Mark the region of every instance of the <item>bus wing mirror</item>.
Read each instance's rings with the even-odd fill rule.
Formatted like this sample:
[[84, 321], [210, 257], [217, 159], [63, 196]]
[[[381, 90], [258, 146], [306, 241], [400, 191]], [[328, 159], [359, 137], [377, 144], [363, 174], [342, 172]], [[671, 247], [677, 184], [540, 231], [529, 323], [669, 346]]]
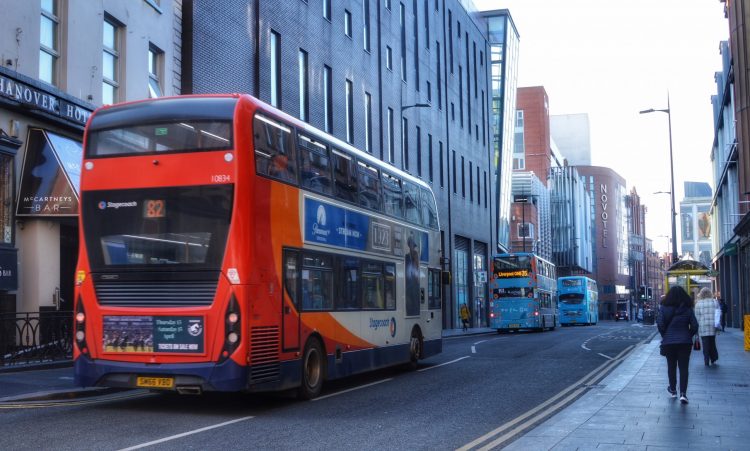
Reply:
[[452, 280], [451, 273], [450, 271], [442, 271], [441, 274], [441, 280], [443, 285], [450, 285]]

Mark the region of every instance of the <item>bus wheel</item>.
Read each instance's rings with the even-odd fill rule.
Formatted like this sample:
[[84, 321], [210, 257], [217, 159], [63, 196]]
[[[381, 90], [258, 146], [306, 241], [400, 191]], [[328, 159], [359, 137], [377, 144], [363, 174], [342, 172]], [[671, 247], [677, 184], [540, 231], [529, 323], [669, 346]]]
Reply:
[[412, 332], [410, 340], [410, 361], [408, 364], [408, 370], [416, 370], [418, 365], [418, 361], [421, 356], [422, 352], [422, 338], [419, 331], [416, 327]]
[[315, 338], [310, 338], [306, 344], [303, 356], [302, 369], [302, 378], [301, 385], [298, 391], [298, 398], [308, 400], [317, 397], [321, 391], [324, 377], [324, 361], [325, 357], [319, 340]]

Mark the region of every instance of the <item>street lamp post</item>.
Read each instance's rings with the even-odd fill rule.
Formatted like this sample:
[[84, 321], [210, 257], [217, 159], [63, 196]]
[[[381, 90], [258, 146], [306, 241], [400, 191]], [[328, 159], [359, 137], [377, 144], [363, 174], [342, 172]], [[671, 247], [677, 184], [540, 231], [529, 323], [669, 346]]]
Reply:
[[670, 185], [671, 207], [671, 223], [672, 245], [672, 263], [676, 262], [678, 258], [676, 236], [676, 221], [675, 198], [674, 173], [672, 137], [670, 103], [668, 94], [667, 99], [667, 109], [649, 109], [640, 111], [639, 114], [645, 114], [655, 112], [662, 112], [667, 113], [668, 119], [669, 143], [670, 176], [671, 174]]

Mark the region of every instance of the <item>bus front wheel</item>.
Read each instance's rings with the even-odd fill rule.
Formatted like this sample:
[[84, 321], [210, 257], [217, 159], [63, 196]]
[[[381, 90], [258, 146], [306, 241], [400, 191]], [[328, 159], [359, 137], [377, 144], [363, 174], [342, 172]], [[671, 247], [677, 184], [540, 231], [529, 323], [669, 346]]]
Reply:
[[308, 400], [317, 397], [320, 393], [323, 385], [325, 364], [325, 357], [319, 340], [315, 338], [310, 338], [306, 344], [303, 356], [302, 366], [301, 385], [298, 391], [298, 398]]
[[410, 360], [408, 364], [408, 369], [412, 370], [416, 370], [418, 365], [418, 361], [422, 354], [422, 344], [423, 346], [422, 337], [420, 331], [416, 328], [412, 330], [409, 348], [410, 356]]

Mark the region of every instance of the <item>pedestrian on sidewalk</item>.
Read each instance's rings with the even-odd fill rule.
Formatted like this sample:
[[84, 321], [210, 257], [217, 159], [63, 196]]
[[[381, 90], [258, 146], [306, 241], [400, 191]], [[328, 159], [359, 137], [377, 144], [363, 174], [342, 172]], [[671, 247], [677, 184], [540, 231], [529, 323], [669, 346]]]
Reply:
[[716, 292], [716, 298], [719, 304], [721, 312], [721, 317], [720, 324], [722, 332], [726, 331], [725, 330], [726, 322], [727, 304], [721, 296], [720, 292]]
[[463, 330], [465, 333], [468, 329], [469, 321], [471, 316], [470, 313], [469, 309], [466, 303], [462, 303], [460, 309], [460, 315], [462, 322], [463, 326]]
[[717, 309], [720, 309], [718, 302], [714, 299], [712, 291], [709, 288], [705, 287], [700, 290], [695, 308], [695, 313], [698, 323], [698, 333], [701, 339], [705, 367], [706, 366], [714, 365], [718, 358], [718, 351], [716, 345], [716, 321], [715, 321]]
[[680, 402], [684, 404], [689, 403], [686, 394], [688, 383], [688, 372], [690, 355], [692, 350], [693, 336], [698, 333], [698, 323], [693, 310], [693, 304], [691, 296], [680, 286], [672, 286], [661, 303], [657, 320], [657, 328], [662, 337], [662, 349], [667, 361], [668, 377], [668, 391], [673, 399], [677, 397], [676, 384], [676, 373], [679, 366], [680, 384]]

